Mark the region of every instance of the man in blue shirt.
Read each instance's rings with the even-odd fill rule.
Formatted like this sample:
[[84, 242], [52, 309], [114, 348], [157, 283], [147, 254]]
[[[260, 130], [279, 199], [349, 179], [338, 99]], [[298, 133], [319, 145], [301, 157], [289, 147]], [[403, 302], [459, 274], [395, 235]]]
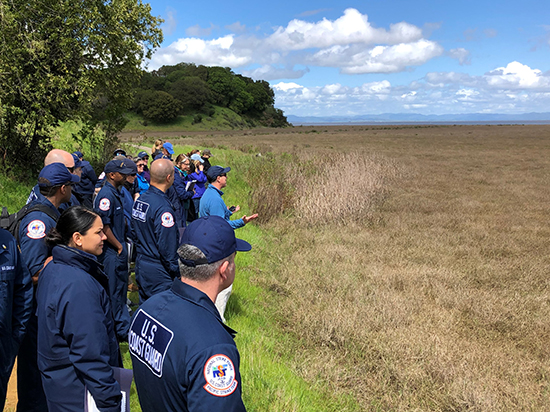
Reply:
[[4, 296], [0, 301], [0, 410], [4, 409], [7, 391], [7, 387], [19, 346], [25, 334], [27, 323], [31, 315], [33, 295], [32, 283], [30, 275], [24, 263], [22, 262], [17, 244], [13, 236], [6, 230], [0, 228], [0, 296]]
[[235, 331], [224, 325], [213, 303], [218, 293], [229, 286], [235, 278], [235, 252], [248, 251], [252, 248], [247, 242], [235, 238], [234, 231], [223, 218], [212, 216], [195, 220], [187, 228], [183, 235], [183, 244], [178, 250], [181, 279], [174, 279], [171, 289], [153, 296], [142, 305], [133, 319], [129, 334], [129, 349], [132, 359], [134, 375], [141, 407], [144, 412], [157, 411], [199, 412], [221, 411], [244, 412], [245, 408], [242, 399], [242, 383], [239, 369], [240, 357], [234, 341]]
[[[46, 399], [42, 387], [41, 378], [37, 363], [37, 332], [36, 301], [33, 297], [33, 310], [28, 323], [27, 332], [21, 344], [18, 354], [17, 379], [18, 402], [17, 411], [47, 411]], [[33, 280], [33, 285], [37, 283], [39, 274], [50, 256], [50, 251], [43, 240], [46, 235], [56, 224], [56, 220], [43, 211], [36, 210], [27, 214], [20, 222], [18, 237], [22, 257]], [[40, 173], [38, 180], [39, 196], [31, 202], [30, 207], [37, 205], [43, 205], [50, 208], [52, 216], [59, 217], [58, 206], [70, 200], [72, 193], [71, 186], [79, 181], [78, 176], [71, 174], [65, 164], [54, 162], [44, 167]]]
[[133, 173], [132, 169], [128, 167], [124, 159], [109, 161], [104, 168], [105, 176], [105, 182], [94, 201], [94, 211], [101, 217], [104, 226], [103, 230], [107, 238], [104, 243], [103, 252], [99, 259], [104, 266], [105, 273], [109, 279], [109, 291], [115, 322], [117, 336], [120, 341], [126, 341], [130, 320], [130, 316], [126, 306], [128, 281], [128, 273], [126, 239], [126, 222], [124, 214], [123, 197], [121, 189], [125, 182], [128, 174]]
[[203, 217], [215, 215], [224, 218], [234, 229], [242, 227], [252, 220], [257, 218], [259, 214], [254, 214], [250, 216], [245, 215], [240, 219], [231, 221], [230, 218], [232, 214], [240, 210], [240, 206], [236, 206], [233, 212], [229, 210], [222, 198], [223, 192], [220, 190], [227, 186], [227, 174], [231, 169], [230, 167], [224, 168], [220, 166], [213, 166], [208, 169], [207, 176], [209, 185], [201, 199], [199, 215]]
[[172, 186], [174, 179], [174, 169], [172, 163], [166, 159], [160, 159], [153, 162], [151, 166], [151, 187], [134, 202], [132, 213], [132, 227], [137, 250], [136, 267], [136, 280], [139, 286], [140, 301], [143, 302], [155, 294], [169, 289], [173, 281], [179, 274], [177, 255], [178, 240], [179, 236], [174, 214], [174, 210], [166, 194], [167, 190]]

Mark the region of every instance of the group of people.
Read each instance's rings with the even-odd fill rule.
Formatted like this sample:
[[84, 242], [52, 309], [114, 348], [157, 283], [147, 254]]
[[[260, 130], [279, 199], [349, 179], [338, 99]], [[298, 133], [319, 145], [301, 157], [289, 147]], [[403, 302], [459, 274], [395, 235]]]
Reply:
[[[163, 410], [209, 410], [216, 407], [243, 410], [239, 370], [239, 356], [233, 339], [235, 332], [224, 324], [224, 312], [235, 275], [235, 252], [251, 250], [249, 244], [235, 237], [234, 230], [256, 218], [257, 214], [234, 220], [229, 219], [240, 207], [227, 208], [222, 198], [230, 167], [210, 166], [210, 151], [179, 154], [173, 162], [174, 148], [169, 142], [161, 142], [160, 150], [149, 165], [148, 152], [141, 152], [134, 159], [118, 148], [98, 178], [92, 170], [84, 172], [86, 165], [80, 152], [70, 153], [55, 149], [48, 154], [20, 221], [14, 237], [6, 230], [0, 230], [0, 283], [0, 338], [0, 407], [5, 403], [7, 385], [16, 356], [18, 360], [18, 411], [83, 411], [86, 394], [91, 395], [100, 411], [120, 411], [121, 395], [113, 368], [122, 366], [118, 343], [128, 341], [140, 402], [144, 411]], [[140, 305], [132, 317], [126, 304], [129, 278], [129, 263], [133, 257]], [[198, 212], [190, 222], [188, 211], [192, 202]]]

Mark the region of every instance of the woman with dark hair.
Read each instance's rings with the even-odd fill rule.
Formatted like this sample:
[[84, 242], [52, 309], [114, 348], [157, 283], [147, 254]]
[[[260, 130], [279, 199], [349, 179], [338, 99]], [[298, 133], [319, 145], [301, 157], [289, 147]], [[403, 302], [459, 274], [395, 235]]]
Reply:
[[68, 209], [61, 215], [55, 228], [50, 231], [45, 240], [52, 249], [53, 260], [46, 265], [39, 278], [37, 293], [38, 335], [38, 361], [49, 411], [84, 411], [86, 390], [90, 393], [101, 411], [120, 411], [121, 391], [113, 372], [113, 367], [121, 364], [108, 291], [108, 280], [96, 258], [102, 252], [105, 236], [101, 219], [97, 214], [82, 206], [76, 206]]

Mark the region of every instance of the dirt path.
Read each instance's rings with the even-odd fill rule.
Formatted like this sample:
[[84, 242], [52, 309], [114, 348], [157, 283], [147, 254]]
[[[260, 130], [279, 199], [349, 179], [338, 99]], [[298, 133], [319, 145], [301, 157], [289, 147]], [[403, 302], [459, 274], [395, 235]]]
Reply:
[[7, 397], [4, 409], [5, 412], [10, 412], [15, 410], [17, 402], [17, 386], [16, 375], [17, 363], [16, 361], [8, 386]]

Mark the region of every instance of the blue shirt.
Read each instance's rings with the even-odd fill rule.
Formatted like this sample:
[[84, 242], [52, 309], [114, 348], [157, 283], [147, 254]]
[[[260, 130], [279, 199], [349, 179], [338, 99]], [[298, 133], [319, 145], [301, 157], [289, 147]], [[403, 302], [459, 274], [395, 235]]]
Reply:
[[[31, 276], [33, 276], [40, 270], [41, 270], [46, 259], [50, 255], [50, 251], [43, 239], [49, 231], [56, 226], [56, 221], [41, 211], [33, 211], [25, 216], [20, 222], [19, 233], [19, 242], [21, 250], [21, 255], [28, 269]], [[60, 213], [50, 201], [45, 197], [40, 195], [37, 199], [31, 202], [30, 207], [38, 204], [42, 204], [50, 207], [55, 215], [59, 217]]]
[[53, 405], [63, 405], [63, 411], [84, 411], [85, 386], [91, 393], [98, 407], [103, 411], [120, 411], [121, 394], [119, 385], [114, 378], [112, 366], [119, 366], [119, 355], [110, 301], [108, 294], [108, 280], [95, 256], [82, 251], [64, 246], [55, 246], [52, 251], [53, 259], [46, 267], [40, 277], [37, 292], [38, 336], [38, 365], [43, 376], [43, 385], [51, 410]]
[[[126, 222], [124, 216], [123, 198], [120, 192], [107, 180], [99, 192], [94, 202], [94, 210], [101, 218], [104, 225], [109, 225], [114, 235], [119, 242], [124, 245], [125, 243], [125, 236]], [[107, 240], [104, 244], [104, 252], [108, 247], [114, 249], [114, 247]]]
[[233, 213], [229, 211], [222, 198], [223, 192], [210, 184], [201, 199], [199, 215], [200, 217], [213, 216], [219, 216], [225, 219], [230, 224], [233, 229], [243, 227], [245, 224], [243, 219], [229, 220]]
[[132, 212], [132, 228], [136, 242], [137, 254], [159, 262], [172, 279], [179, 274], [177, 250], [178, 246], [178, 231], [175, 221], [174, 210], [167, 196], [164, 192], [153, 186], [152, 186], [134, 202]]
[[141, 406], [144, 412], [161, 411], [194, 412], [221, 411], [244, 412], [245, 408], [241, 398], [242, 384], [239, 368], [240, 364], [240, 357], [233, 338], [235, 331], [224, 325], [214, 304], [207, 295], [195, 288], [184, 283], [179, 279], [175, 279], [170, 290], [155, 295], [142, 304], [133, 319], [129, 334], [129, 350], [132, 358], [134, 377]]
[[0, 229], [0, 344], [3, 345], [2, 340], [6, 338], [12, 338], [19, 344], [22, 340], [25, 332], [26, 324], [29, 319], [31, 314], [33, 293], [31, 277], [25, 265], [22, 261], [15, 239], [7, 230]]

